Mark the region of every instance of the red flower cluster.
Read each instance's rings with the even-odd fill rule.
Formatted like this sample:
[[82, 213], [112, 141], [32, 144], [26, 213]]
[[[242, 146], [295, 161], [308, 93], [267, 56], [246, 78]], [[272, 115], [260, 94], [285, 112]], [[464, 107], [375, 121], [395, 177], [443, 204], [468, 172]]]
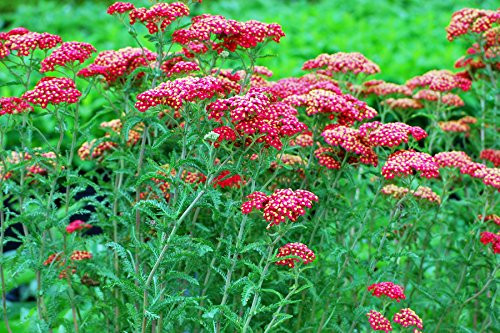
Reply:
[[190, 12], [189, 8], [184, 3], [178, 2], [173, 3], [158, 3], [149, 8], [135, 8], [129, 12], [130, 24], [133, 25], [138, 21], [139, 21], [146, 26], [146, 27], [151, 35], [160, 31], [164, 31], [168, 26], [178, 18], [184, 16], [188, 16]]
[[[268, 40], [279, 42], [284, 33], [278, 24], [268, 24], [252, 20], [251, 21], [243, 22], [227, 19], [224, 16], [205, 14], [191, 18], [191, 26], [185, 29], [181, 29], [174, 32], [173, 37], [174, 42], [184, 45], [188, 45], [191, 43], [204, 43], [206, 47], [210, 47], [220, 52], [226, 49], [233, 52], [239, 47], [244, 48], [252, 48], [257, 46], [257, 44]], [[212, 43], [211, 38], [213, 34], [218, 42]]]
[[359, 130], [349, 127], [340, 125], [326, 130], [321, 134], [324, 138], [325, 142], [333, 146], [340, 146], [349, 152], [353, 152], [359, 156], [361, 162], [365, 164], [371, 164], [376, 167], [378, 163], [378, 158], [369, 141], [365, 137], [360, 134]]
[[368, 320], [372, 329], [376, 331], [381, 331], [388, 332], [392, 331], [392, 327], [390, 321], [377, 311], [371, 310], [370, 312], [366, 314], [368, 318]]
[[491, 243], [491, 245], [492, 249], [495, 254], [500, 254], [500, 233], [494, 234], [496, 233], [487, 232], [483, 232], [481, 233], [480, 242], [486, 245], [490, 243]]
[[365, 94], [373, 94], [379, 96], [383, 96], [397, 94], [411, 96], [413, 90], [404, 85], [399, 85], [394, 83], [386, 82], [382, 80], [371, 80], [363, 83], [361, 92]]
[[231, 172], [227, 170], [223, 170], [218, 176], [214, 178], [213, 183], [213, 188], [217, 188], [218, 185], [220, 188], [231, 187], [240, 188], [245, 182], [241, 176], [237, 174], [231, 176]]
[[7, 55], [12, 51], [17, 51], [17, 56], [27, 56], [36, 49], [43, 50], [47, 50], [53, 48], [58, 44], [62, 43], [61, 37], [53, 34], [45, 33], [31, 32], [24, 28], [17, 28], [8, 32], [0, 34], [0, 41], [4, 40], [0, 53], [0, 59]]
[[91, 225], [80, 220], [74, 220], [76, 221], [72, 221], [66, 228], [66, 231], [71, 234], [72, 233], [79, 230], [88, 229], [92, 228], [92, 226]]
[[363, 124], [359, 127], [359, 134], [367, 139], [371, 146], [375, 146], [394, 147], [408, 142], [410, 135], [417, 141], [421, 140], [427, 137], [428, 135], [425, 130], [417, 126], [411, 126], [401, 122], [387, 123], [384, 124], [380, 122], [376, 121]]
[[42, 108], [46, 108], [48, 104], [73, 103], [77, 103], [82, 93], [77, 89], [74, 81], [68, 78], [44, 77], [35, 85], [33, 90], [28, 91], [23, 94], [22, 98], [31, 103], [36, 105], [40, 105]]
[[242, 213], [245, 214], [249, 214], [254, 208], [263, 211], [263, 217], [270, 223], [267, 227], [267, 229], [274, 225], [278, 225], [285, 222], [287, 217], [290, 221], [294, 222], [301, 216], [305, 214], [305, 207], [312, 208], [312, 201], [318, 201], [318, 197], [314, 194], [305, 190], [277, 189], [269, 196], [262, 192], [254, 192], [247, 196], [248, 201], [244, 202], [241, 207]]
[[262, 134], [257, 138], [257, 142], [263, 142], [281, 151], [282, 145], [281, 138], [285, 136], [291, 136], [307, 129], [306, 125], [300, 122], [296, 117], [297, 111], [292, 107], [282, 102], [275, 102], [267, 93], [257, 90], [252, 90], [242, 96], [234, 96], [230, 98], [217, 100], [206, 107], [209, 114], [209, 118], [221, 122], [224, 117], [228, 117], [236, 132], [254, 135]]
[[[487, 160], [493, 163], [495, 167], [499, 167], [500, 165], [500, 150], [490, 149], [484, 149], [480, 154], [480, 158], [484, 160]], [[0, 113], [1, 115], [1, 110]]]
[[[92, 254], [87, 251], [83, 251], [77, 250], [73, 251], [69, 258], [72, 262], [77, 261], [88, 260], [92, 258]], [[55, 262], [59, 262], [59, 266], [64, 266], [67, 260], [64, 258], [62, 253], [54, 253], [49, 256], [46, 261], [44, 261], [43, 265], [46, 266], [50, 265]], [[67, 272], [69, 269], [73, 275], [76, 271], [76, 266], [70, 264], [69, 266], [61, 270], [58, 277], [59, 279], [63, 279], [67, 277]]]
[[446, 29], [447, 33], [447, 37], [449, 41], [453, 41], [455, 38], [468, 33], [481, 33], [491, 28], [493, 23], [498, 23], [500, 20], [500, 11], [487, 10], [471, 8], [463, 8], [453, 14], [450, 23]]
[[326, 76], [310, 74], [307, 74], [301, 77], [297, 78], [294, 77], [282, 79], [272, 83], [268, 90], [271, 93], [278, 98], [284, 99], [289, 96], [296, 95], [301, 95], [308, 94], [310, 91], [318, 89], [327, 90], [338, 94], [342, 94], [341, 90], [335, 82], [330, 78]]
[[[303, 264], [308, 264], [312, 262], [316, 259], [314, 252], [305, 245], [301, 243], [289, 243], [279, 248], [276, 258], [291, 256], [296, 256], [301, 258]], [[276, 261], [276, 265], [280, 265], [287, 266], [291, 268], [295, 267], [295, 263], [301, 261], [297, 258], [287, 258], [289, 259], [284, 259]]]
[[410, 98], [402, 98], [396, 99], [392, 98], [388, 98], [381, 103], [383, 105], [387, 105], [389, 108], [397, 110], [416, 109], [420, 109], [424, 107], [424, 105], [417, 100]]
[[137, 96], [137, 101], [135, 105], [139, 111], [144, 112], [150, 108], [159, 105], [163, 105], [168, 106], [174, 110], [180, 110], [185, 102], [191, 102], [197, 100], [202, 100], [209, 99], [215, 96], [229, 93], [220, 80], [210, 75], [205, 77], [186, 77], [162, 83], [155, 88], [145, 91]]
[[449, 91], [456, 88], [459, 88], [465, 91], [469, 90], [471, 85], [471, 81], [461, 76], [455, 74], [447, 70], [432, 70], [422, 75], [414, 77], [406, 82], [406, 85], [412, 89], [419, 87], [429, 87], [430, 90], [442, 92]]
[[0, 116], [4, 115], [5, 114], [17, 114], [25, 112], [29, 112], [33, 111], [33, 107], [29, 104], [23, 98], [13, 97], [3, 97], [1, 98], [0, 99]]
[[122, 14], [129, 11], [133, 10], [135, 7], [132, 3], [124, 2], [116, 2], [114, 3], [108, 7], [107, 12], [109, 15], [116, 14], [114, 13]]
[[146, 67], [157, 58], [157, 54], [146, 49], [127, 47], [119, 50], [108, 50], [99, 53], [93, 63], [79, 71], [77, 75], [84, 77], [94, 77], [100, 75], [104, 77], [109, 84], [113, 83], [124, 76], [131, 73], [139, 67]]
[[308, 132], [306, 132], [298, 135], [293, 139], [290, 141], [290, 146], [295, 146], [308, 147], [313, 145], [314, 144], [313, 140], [312, 133]]
[[395, 322], [406, 328], [407, 327], [411, 326], [415, 326], [419, 328], [419, 329], [423, 329], [423, 322], [421, 318], [412, 310], [409, 308], [404, 308], [406, 309], [401, 309], [399, 312], [394, 315], [393, 320]]
[[404, 287], [397, 285], [392, 282], [381, 282], [379, 283], [373, 284], [368, 287], [368, 291], [371, 291], [373, 296], [378, 297], [384, 295], [392, 299], [395, 299], [398, 303], [402, 299], [406, 299], [404, 292]]
[[445, 152], [437, 153], [434, 157], [440, 168], [445, 167], [461, 168], [471, 163], [472, 163], [472, 159], [463, 151], [451, 151]]
[[385, 165], [382, 168], [382, 175], [387, 179], [391, 179], [397, 176], [413, 175], [416, 171], [420, 171], [420, 175], [426, 178], [435, 178], [439, 176], [439, 166], [431, 155], [424, 153], [411, 150], [401, 150], [389, 155]]
[[318, 89], [314, 89], [305, 94], [299, 95], [292, 95], [287, 97], [282, 101], [296, 107], [305, 107], [306, 112], [309, 116], [321, 113], [326, 113], [332, 120], [337, 115], [339, 124], [350, 124], [377, 116], [377, 112], [365, 103], [359, 100], [352, 95], [335, 92], [330, 90]]
[[161, 65], [161, 69], [165, 72], [167, 77], [180, 74], [192, 72], [200, 70], [199, 65], [194, 62], [189, 61], [185, 61], [183, 57], [177, 56], [166, 61]]
[[88, 43], [76, 42], [64, 42], [57, 49], [52, 52], [50, 56], [49, 56], [43, 60], [42, 59], [40, 72], [53, 71], [56, 66], [65, 66], [69, 64], [73, 64], [76, 60], [81, 64], [86, 60], [91, 57], [92, 53], [97, 51], [92, 45]]
[[319, 54], [316, 58], [305, 62], [302, 68], [304, 70], [319, 69], [324, 70], [328, 73], [332, 72], [337, 73], [345, 73], [350, 72], [356, 74], [356, 75], [361, 73], [370, 75], [380, 72], [380, 67], [368, 59], [360, 53], [356, 52], [350, 53], [339, 52], [332, 54]]
[[[485, 223], [487, 221], [493, 221], [495, 224], [500, 225], [500, 216], [499, 216], [495, 214], [489, 214], [491, 215], [487, 215], [484, 219]], [[482, 215], [479, 215], [478, 217], [481, 221], [482, 219]]]
[[337, 152], [331, 147], [320, 147], [314, 151], [314, 155], [318, 160], [319, 165], [325, 166], [326, 168], [331, 169], [337, 170], [341, 168], [341, 163], [333, 156], [337, 156]]

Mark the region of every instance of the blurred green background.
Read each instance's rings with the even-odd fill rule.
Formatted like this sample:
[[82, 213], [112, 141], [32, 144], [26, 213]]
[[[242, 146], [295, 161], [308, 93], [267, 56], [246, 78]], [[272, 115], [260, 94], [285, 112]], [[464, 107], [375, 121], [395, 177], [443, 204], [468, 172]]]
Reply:
[[[224, 15], [230, 18], [241, 20], [253, 19], [281, 24], [287, 36], [279, 45], [272, 45], [268, 51], [277, 57], [262, 59], [261, 64], [270, 67], [278, 78], [300, 74], [302, 62], [324, 52], [329, 53], [340, 51], [359, 51], [381, 66], [382, 72], [377, 77], [401, 83], [408, 78], [434, 68], [452, 68], [455, 60], [464, 53], [465, 45], [458, 41], [450, 44], [446, 39], [445, 28], [453, 12], [464, 7], [496, 8], [498, 2], [490, 0], [442, 0], [436, 1], [406, 0], [219, 0], [205, 0], [194, 9], [195, 15], [204, 12]], [[114, 1], [7, 1], [1, 0], [0, 5], [0, 26], [2, 31], [18, 26], [23, 26], [31, 30], [59, 34], [66, 41], [74, 40], [90, 42], [99, 50], [114, 49], [134, 44], [123, 25], [116, 19], [106, 14], [106, 7]], [[149, 6], [149, 1], [132, 1], [138, 6]]]

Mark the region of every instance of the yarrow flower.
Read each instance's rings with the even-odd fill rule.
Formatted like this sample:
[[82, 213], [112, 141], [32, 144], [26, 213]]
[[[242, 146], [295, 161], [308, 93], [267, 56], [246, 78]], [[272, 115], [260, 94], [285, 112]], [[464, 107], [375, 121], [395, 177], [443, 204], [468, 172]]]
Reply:
[[140, 67], [147, 67], [156, 59], [157, 55], [154, 53], [146, 49], [127, 47], [117, 50], [107, 50], [99, 53], [92, 64], [80, 70], [76, 75], [88, 78], [87, 77], [103, 76], [109, 85], [114, 83], [126, 75], [131, 73]]
[[[173, 37], [174, 42], [184, 45], [188, 45], [191, 43], [202, 43], [221, 53], [223, 50], [234, 51], [239, 47], [244, 48], [252, 48], [267, 40], [272, 40], [278, 43], [284, 35], [280, 25], [276, 24], [268, 24], [252, 20], [251, 21], [243, 22], [227, 19], [224, 16], [205, 14], [191, 18], [191, 26], [185, 29], [181, 29], [174, 32]], [[216, 42], [212, 42], [211, 36], [214, 35]]]
[[415, 326], [420, 329], [423, 329], [423, 322], [421, 318], [412, 310], [409, 308], [404, 308], [406, 309], [401, 309], [399, 312], [394, 315], [393, 320], [395, 322], [406, 328], [407, 327], [411, 326]]
[[424, 106], [422, 103], [415, 99], [409, 98], [400, 98], [396, 99], [392, 98], [388, 98], [381, 103], [383, 105], [387, 105], [389, 108], [397, 110], [401, 110], [414, 109], [414, 110], [423, 108]]
[[190, 61], [185, 61], [183, 57], [177, 56], [166, 61], [161, 65], [161, 69], [166, 75], [168, 77], [175, 75], [199, 71], [200, 69], [197, 63]]
[[65, 66], [73, 63], [77, 61], [81, 64], [86, 60], [91, 57], [92, 53], [97, 51], [92, 45], [88, 43], [76, 42], [64, 42], [56, 49], [46, 58], [41, 62], [41, 67], [40, 72], [53, 71], [56, 66]]
[[207, 76], [205, 77], [186, 77], [162, 83], [155, 88], [145, 91], [137, 96], [137, 101], [135, 105], [139, 111], [144, 112], [150, 108], [159, 105], [164, 105], [169, 107], [174, 110], [178, 110], [183, 106], [185, 102], [191, 102], [197, 100], [209, 99], [215, 96], [223, 96], [229, 92], [223, 85], [221, 81], [214, 77]]
[[385, 195], [395, 197], [393, 198], [399, 199], [403, 197], [408, 193], [411, 191], [409, 189], [392, 184], [388, 184], [390, 185], [386, 185], [381, 189], [381, 193]]
[[[181, 2], [175, 2], [173, 3], [159, 3], [155, 4], [148, 9], [146, 8], [132, 8], [130, 12], [129, 11], [130, 24], [133, 25], [138, 21], [145, 25], [151, 35], [160, 31], [164, 31], [168, 26], [178, 18], [184, 16], [188, 16], [190, 13], [188, 6]], [[128, 4], [124, 5], [123, 4], [111, 10], [118, 10], [124, 11], [130, 7]], [[110, 10], [108, 7], [108, 14]]]
[[386, 82], [382, 80], [371, 80], [363, 83], [361, 90], [361, 92], [368, 95], [373, 94], [379, 96], [393, 95], [396, 94], [410, 96], [412, 95], [412, 90], [404, 85], [399, 85], [394, 83]]
[[25, 99], [16, 97], [2, 97], [0, 100], [0, 116], [7, 114], [19, 114], [25, 112], [29, 112], [33, 111], [33, 108]]
[[306, 61], [301, 69], [306, 70], [318, 69], [325, 70], [328, 74], [329, 72], [338, 73], [353, 73], [357, 75], [361, 73], [369, 75], [380, 72], [380, 67], [368, 59], [363, 54], [356, 52], [351, 53], [340, 52], [332, 54], [320, 54], [314, 59]]
[[481, 33], [491, 28], [492, 24], [500, 22], [500, 11], [489, 10], [470, 8], [463, 8], [453, 14], [450, 22], [446, 29], [447, 33], [447, 37], [449, 41], [453, 41], [455, 38], [468, 33]]
[[219, 186], [221, 188], [229, 187], [240, 188], [245, 182], [241, 176], [237, 174], [231, 175], [231, 172], [227, 170], [223, 170], [218, 176], [214, 178], [213, 183], [213, 187], [216, 188]]
[[340, 146], [348, 152], [353, 152], [359, 156], [360, 162], [377, 166], [378, 162], [378, 158], [369, 141], [363, 136], [360, 133], [357, 129], [340, 125], [326, 130], [321, 133], [326, 143], [333, 146]]
[[[55, 262], [59, 262], [58, 266], [63, 267], [66, 263], [66, 258], [64, 258], [63, 253], [59, 252], [60, 253], [55, 253], [50, 255], [43, 263], [44, 266], [48, 266]], [[75, 250], [77, 251], [73, 251], [69, 258], [72, 263], [76, 261], [88, 260], [93, 258], [91, 253], [87, 251]], [[68, 269], [73, 275], [76, 271], [76, 266], [71, 264], [61, 270], [58, 276], [59, 279], [67, 278], [68, 274]]]
[[494, 253], [496, 254], [500, 254], [500, 233], [494, 234], [496, 233], [486, 232], [482, 232], [480, 236], [480, 242], [484, 244], [485, 245], [489, 245], [487, 244], [491, 243], [491, 247]]
[[372, 329], [376, 331], [381, 331], [388, 332], [392, 331], [392, 327], [390, 321], [386, 318], [380, 313], [374, 310], [371, 310], [370, 312], [365, 315], [369, 318], [368, 319], [369, 323]]
[[300, 262], [302, 260], [302, 264], [308, 264], [312, 262], [316, 259], [314, 252], [305, 245], [301, 243], [289, 243], [279, 248], [276, 258], [291, 256], [295, 256], [300, 257], [300, 259], [296, 258], [289, 258], [276, 261], [276, 265], [280, 265], [287, 266], [293, 268], [296, 262]]
[[283, 99], [289, 96], [296, 95], [303, 95], [308, 93], [313, 90], [319, 89], [331, 91], [338, 94], [342, 94], [338, 84], [329, 77], [310, 73], [298, 78], [295, 77], [285, 78], [271, 83], [268, 91], [278, 98]]
[[389, 155], [385, 165], [382, 168], [382, 175], [387, 179], [392, 179], [397, 176], [405, 176], [412, 175], [417, 171], [419, 171], [421, 176], [427, 178], [435, 178], [439, 176], [439, 166], [431, 155], [424, 153], [411, 150], [401, 150]]
[[[495, 214], [491, 214], [486, 216], [485, 215], [484, 221], [493, 221], [495, 224], [500, 225], [500, 216], [499, 216]], [[481, 221], [482, 219], [482, 215], [478, 215], [478, 217]]]
[[85, 229], [89, 229], [93, 227], [91, 225], [80, 220], [74, 220], [76, 221], [72, 221], [67, 227], [66, 225], [66, 231], [69, 233], [73, 233], [73, 232]]
[[470, 89], [472, 81], [457, 75], [447, 70], [432, 70], [420, 76], [417, 76], [407, 81], [406, 85], [412, 89], [419, 87], [428, 87], [430, 90], [442, 92], [449, 91], [456, 88], [460, 88], [461, 90], [466, 91]]
[[392, 299], [395, 299], [398, 303], [402, 299], [407, 299], [404, 293], [404, 289], [402, 286], [394, 284], [393, 282], [381, 282], [373, 284], [368, 287], [368, 291], [371, 291], [373, 296], [379, 297], [384, 295]]
[[22, 98], [31, 103], [36, 105], [40, 105], [42, 108], [46, 108], [48, 104], [73, 103], [77, 103], [82, 93], [77, 89], [74, 81], [68, 78], [47, 77], [43, 77], [35, 86], [33, 90], [28, 91], [23, 94]]
[[307, 147], [311, 146], [314, 144], [312, 134], [311, 132], [306, 132], [298, 134], [294, 139], [293, 138], [290, 142], [290, 146], [294, 146]]
[[324, 166], [329, 169], [337, 170], [341, 168], [341, 163], [333, 156], [337, 156], [337, 152], [331, 147], [320, 147], [313, 152], [315, 156], [318, 160], [318, 164]]
[[247, 196], [247, 201], [242, 204], [241, 209], [243, 214], [249, 214], [254, 208], [263, 211], [263, 216], [266, 221], [270, 222], [267, 229], [274, 225], [278, 225], [285, 222], [287, 218], [291, 221], [294, 222], [301, 216], [305, 214], [305, 208], [312, 208], [312, 201], [318, 201], [318, 197], [314, 194], [305, 190], [277, 189], [270, 196], [262, 192], [254, 192]]
[[62, 43], [61, 37], [59, 36], [47, 33], [30, 32], [24, 28], [18, 28], [9, 32], [1, 34], [0, 39], [5, 39], [4, 46], [11, 51], [16, 51], [17, 56], [29, 56], [35, 49], [46, 50], [53, 48], [58, 44]]
[[132, 3], [124, 2], [116, 2], [114, 3], [108, 7], [107, 12], [109, 15], [116, 14], [114, 13], [122, 14], [129, 11], [133, 10], [135, 7]]
[[262, 142], [281, 151], [282, 145], [281, 138], [287, 136], [291, 136], [306, 130], [307, 126], [299, 121], [296, 116], [297, 112], [294, 108], [282, 102], [275, 102], [267, 93], [256, 90], [251, 90], [243, 96], [236, 96], [226, 99], [219, 99], [207, 106], [208, 118], [218, 122], [222, 122], [224, 118], [229, 120], [233, 125], [236, 132], [240, 134], [248, 134], [257, 137], [256, 142]]
[[500, 150], [490, 149], [485, 149], [481, 151], [480, 155], [480, 159], [487, 160], [493, 163], [495, 167], [499, 167], [500, 165]]
[[445, 152], [437, 153], [434, 157], [440, 168], [446, 167], [461, 168], [467, 165], [473, 161], [465, 152], [461, 151], [451, 151]]
[[438, 124], [441, 129], [445, 132], [464, 133], [468, 134], [469, 133], [471, 128], [470, 128], [469, 124], [460, 120], [452, 120], [448, 121], [440, 122]]
[[418, 126], [411, 126], [401, 122], [387, 123], [384, 124], [380, 122], [376, 121], [363, 124], [359, 127], [359, 135], [366, 137], [372, 146], [394, 147], [408, 142], [410, 135], [417, 141], [424, 139], [428, 136], [427, 132]]
[[430, 202], [430, 203], [434, 203], [441, 204], [441, 197], [437, 194], [430, 188], [425, 186], [419, 186], [416, 191], [413, 191], [412, 194], [417, 198], [426, 200]]

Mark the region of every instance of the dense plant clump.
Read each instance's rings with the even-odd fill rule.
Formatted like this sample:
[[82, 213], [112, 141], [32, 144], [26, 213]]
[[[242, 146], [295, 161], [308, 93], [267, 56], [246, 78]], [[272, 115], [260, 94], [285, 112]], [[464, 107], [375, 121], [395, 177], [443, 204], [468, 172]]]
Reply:
[[[467, 53], [454, 64], [462, 72], [434, 69], [399, 84], [371, 78], [383, 69], [363, 54], [355, 52], [324, 53], [303, 63], [303, 75], [272, 81], [272, 70], [258, 65], [267, 44], [278, 43], [286, 36], [279, 24], [252, 20], [241, 22], [220, 15], [202, 14], [189, 18], [197, 1], [159, 2], [143, 8], [127, 2], [115, 2], [106, 11], [123, 24], [137, 44], [113, 50], [100, 50], [85, 41], [67, 41], [48, 32], [36, 32], [20, 27], [0, 33], [0, 62], [17, 94], [0, 97], [0, 255], [3, 323], [9, 333], [23, 330], [41, 332], [360, 332], [371, 331], [420, 333], [425, 332], [492, 332], [498, 329], [496, 301], [500, 246], [498, 198], [500, 190], [500, 153], [497, 136], [500, 11], [465, 8], [453, 14], [446, 31], [449, 41], [460, 39], [469, 43]], [[22, 328], [13, 327], [13, 318], [20, 315], [8, 295], [22, 275], [33, 281], [33, 309], [22, 311]], [[88, 97], [95, 90], [103, 99], [89, 119], [82, 119], [82, 110], [96, 107]], [[136, 36], [145, 33], [154, 50], [147, 48]], [[12, 242], [18, 244], [16, 251], [3, 252]]]

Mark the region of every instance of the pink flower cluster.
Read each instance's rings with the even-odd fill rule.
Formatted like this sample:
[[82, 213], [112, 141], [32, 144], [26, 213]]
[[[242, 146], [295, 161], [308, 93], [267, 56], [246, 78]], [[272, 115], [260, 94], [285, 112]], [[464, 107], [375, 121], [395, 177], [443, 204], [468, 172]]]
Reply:
[[186, 77], [162, 83], [155, 88], [145, 91], [137, 96], [137, 101], [135, 105], [139, 111], [144, 112], [150, 108], [159, 105], [164, 105], [169, 107], [174, 110], [179, 110], [187, 102], [191, 102], [197, 100], [204, 100], [229, 93], [220, 80], [210, 75], [205, 77]]
[[370, 119], [377, 116], [377, 112], [364, 102], [359, 100], [351, 95], [323, 89], [314, 89], [305, 94], [299, 95], [292, 95], [287, 97], [282, 101], [295, 107], [305, 107], [306, 112], [309, 116], [321, 113], [325, 113], [332, 119], [337, 116], [339, 124], [352, 124], [356, 121], [361, 121], [366, 119]]
[[493, 23], [499, 23], [500, 19], [500, 11], [478, 9], [472, 8], [463, 8], [453, 14], [450, 22], [446, 29], [448, 40], [453, 41], [455, 38], [468, 33], [481, 33], [491, 28]]
[[68, 78], [47, 77], [43, 77], [35, 86], [33, 90], [28, 91], [23, 94], [22, 98], [31, 103], [36, 105], [40, 105], [42, 108], [46, 108], [48, 104], [73, 103], [77, 103], [82, 93], [77, 89], [74, 81]]
[[[232, 52], [239, 47], [244, 48], [255, 48], [258, 44], [268, 40], [272, 40], [278, 43], [284, 34], [279, 24], [268, 24], [260, 22], [254, 20], [243, 22], [227, 19], [223, 16], [206, 14], [191, 18], [191, 26], [185, 29], [181, 29], [174, 32], [173, 37], [174, 42], [184, 45], [188, 45], [191, 43], [204, 43], [207, 48], [209, 47], [220, 52], [226, 49]], [[211, 36], [215, 36], [216, 42], [211, 41]]]
[[415, 198], [420, 199], [426, 200], [431, 203], [435, 203], [440, 204], [441, 202], [441, 197], [430, 188], [423, 186], [419, 186], [415, 191], [402, 187], [397, 186], [393, 184], [390, 184], [383, 187], [381, 191], [382, 194], [394, 197], [394, 198], [399, 199], [405, 196], [406, 194], [411, 193]]
[[[308, 264], [312, 262], [316, 259], [314, 252], [305, 245], [301, 243], [289, 243], [279, 248], [276, 258], [280, 258], [290, 256], [296, 256], [301, 258], [303, 264]], [[301, 260], [297, 258], [289, 258], [276, 261], [276, 265], [280, 265], [287, 266], [291, 268], [295, 267], [295, 263]]]
[[486, 245], [490, 243], [491, 243], [491, 247], [494, 253], [496, 254], [500, 254], [500, 233], [495, 234], [495, 233], [488, 232], [486, 231], [487, 232], [482, 232], [480, 238], [480, 242]]
[[434, 102], [439, 101], [444, 104], [450, 106], [455, 107], [459, 107], [464, 105], [464, 103], [460, 96], [450, 93], [442, 95], [438, 92], [428, 89], [422, 89], [417, 92], [413, 97], [414, 99], [421, 100], [432, 101]]
[[73, 232], [85, 229], [89, 229], [93, 227], [91, 225], [80, 220], [74, 220], [76, 221], [72, 221], [66, 228], [67, 233], [73, 233]]
[[412, 89], [419, 87], [428, 87], [430, 90], [435, 91], [443, 92], [453, 90], [451, 89], [459, 88], [464, 91], [470, 90], [471, 85], [471, 81], [461, 76], [455, 74], [447, 70], [432, 70], [422, 75], [414, 77], [406, 82], [406, 85]]
[[29, 112], [33, 111], [33, 107], [29, 104], [27, 102], [25, 99], [16, 97], [2, 97], [0, 100], [0, 116], [7, 114], [17, 114], [25, 112]]
[[361, 91], [365, 94], [373, 94], [379, 96], [393, 95], [396, 94], [410, 96], [412, 95], [412, 90], [404, 85], [399, 85], [394, 83], [386, 82], [382, 80], [371, 80], [363, 83], [362, 89]]
[[440, 167], [446, 167], [461, 168], [473, 162], [471, 158], [463, 151], [450, 151], [448, 152], [443, 152], [437, 153], [434, 157], [436, 161]]
[[301, 216], [305, 214], [305, 207], [312, 208], [312, 201], [318, 201], [318, 197], [314, 194], [305, 190], [277, 189], [270, 196], [262, 192], [254, 192], [247, 196], [248, 201], [244, 202], [241, 207], [242, 213], [245, 214], [249, 214], [254, 208], [263, 211], [263, 216], [266, 221], [270, 222], [266, 229], [268, 229], [274, 225], [278, 225], [285, 222], [287, 218], [291, 221], [294, 222]]
[[393, 320], [395, 322], [406, 328], [407, 327], [411, 326], [415, 326], [419, 328], [419, 329], [423, 329], [423, 322], [421, 318], [411, 309], [409, 308], [404, 308], [406, 309], [401, 309], [399, 312], [394, 315]]
[[229, 120], [234, 126], [235, 132], [258, 136], [257, 142], [263, 142], [279, 150], [282, 148], [281, 138], [285, 136], [291, 136], [301, 132], [307, 129], [306, 125], [300, 122], [296, 117], [297, 111], [292, 107], [282, 102], [275, 101], [266, 93], [259, 90], [251, 90], [243, 96], [236, 96], [226, 99], [219, 99], [207, 106], [207, 111], [210, 119], [220, 122], [225, 118]]
[[412, 98], [400, 98], [396, 99], [392, 98], [388, 98], [381, 103], [382, 105], [386, 105], [390, 108], [392, 109], [399, 110], [414, 109], [414, 110], [423, 108], [424, 106], [421, 102]]
[[327, 129], [322, 133], [322, 135], [326, 143], [333, 146], [340, 146], [349, 152], [353, 152], [359, 156], [360, 162], [377, 166], [378, 162], [378, 158], [371, 144], [365, 137], [360, 134], [359, 130], [349, 127], [340, 125], [333, 128]]
[[368, 287], [368, 291], [371, 291], [373, 296], [380, 297], [384, 295], [399, 302], [402, 299], [407, 299], [404, 293], [404, 289], [402, 286], [394, 284], [393, 282], [382, 282], [373, 284]]
[[338, 94], [342, 94], [341, 90], [335, 82], [329, 77], [310, 73], [298, 78], [294, 77], [282, 79], [272, 83], [268, 90], [271, 93], [278, 98], [283, 99], [289, 96], [296, 95], [304, 95], [309, 93], [310, 91], [318, 89], [327, 90]]
[[370, 75], [380, 72], [380, 67], [368, 59], [360, 53], [356, 52], [350, 53], [339, 52], [332, 54], [319, 54], [316, 58], [305, 62], [302, 68], [304, 70], [320, 69], [326, 71], [326, 73], [353, 73], [357, 75], [361, 73]]
[[139, 67], [148, 67], [156, 58], [156, 54], [146, 49], [127, 47], [119, 50], [107, 50], [99, 53], [93, 63], [78, 72], [78, 76], [87, 77], [103, 76], [109, 84], [113, 83], [124, 76], [131, 73]]
[[13, 51], [17, 51], [17, 56], [29, 56], [35, 49], [46, 50], [53, 48], [58, 44], [62, 43], [62, 40], [60, 36], [55, 35], [44, 32], [45, 33], [31, 32], [24, 28], [20, 27], [5, 33], [0, 33], [0, 41], [2, 46], [0, 49], [0, 59], [8, 55]]
[[330, 147], [320, 147], [314, 151], [314, 155], [318, 160], [318, 164], [324, 166], [329, 169], [337, 170], [341, 168], [341, 164], [334, 156], [338, 155], [334, 148]]
[[392, 326], [389, 320], [383, 316], [383, 314], [374, 310], [371, 310], [370, 312], [366, 314], [368, 318], [369, 323], [372, 329], [376, 331], [381, 331], [388, 332], [392, 331]]
[[298, 135], [293, 139], [290, 142], [290, 146], [294, 146], [309, 147], [313, 145], [314, 144], [313, 140], [312, 133], [308, 132], [303, 132]]
[[495, 167], [499, 167], [500, 165], [500, 150], [490, 149], [484, 149], [480, 154], [480, 159], [487, 160], [493, 163]]
[[185, 61], [183, 57], [177, 56], [166, 61], [161, 65], [161, 69], [165, 72], [167, 77], [180, 74], [188, 73], [201, 70], [200, 69], [197, 63], [190, 61]]
[[413, 175], [415, 171], [419, 171], [421, 176], [427, 178], [435, 178], [439, 176], [439, 166], [434, 158], [430, 155], [426, 153], [418, 152], [411, 150], [401, 150], [389, 155], [389, 156], [385, 164], [382, 168], [382, 175], [387, 179], [392, 179], [397, 176], [402, 176]]
[[88, 43], [76, 42], [64, 42], [56, 49], [46, 58], [41, 62], [41, 67], [40, 72], [53, 71], [56, 66], [65, 66], [69, 64], [73, 64], [76, 60], [81, 64], [86, 60], [91, 57], [92, 53], [97, 51], [92, 45]]

